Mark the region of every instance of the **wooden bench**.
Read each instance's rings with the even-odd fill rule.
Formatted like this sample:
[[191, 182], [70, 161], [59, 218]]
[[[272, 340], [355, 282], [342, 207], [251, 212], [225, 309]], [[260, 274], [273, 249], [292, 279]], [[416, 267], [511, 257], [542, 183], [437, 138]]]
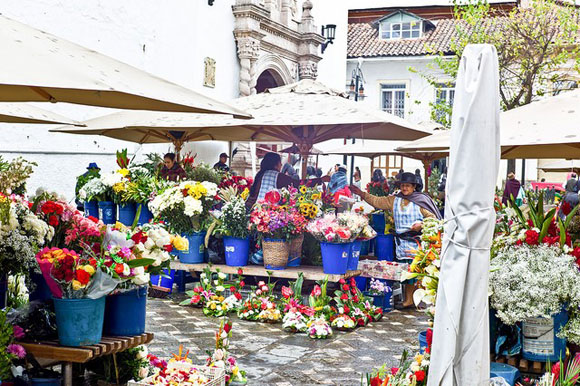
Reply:
[[103, 337], [100, 343], [94, 345], [77, 347], [68, 347], [59, 345], [58, 341], [43, 341], [35, 343], [16, 342], [24, 347], [26, 351], [37, 359], [43, 359], [55, 362], [62, 362], [64, 383], [65, 386], [72, 386], [72, 363], [85, 363], [96, 358], [116, 353], [148, 343], [152, 341], [155, 336], [151, 333], [145, 333], [141, 335], [128, 337], [123, 336], [109, 337]]
[[[310, 266], [288, 267], [283, 270], [267, 270], [264, 266], [250, 265], [242, 267], [233, 267], [222, 264], [212, 264], [210, 270], [215, 273], [217, 269], [226, 274], [237, 274], [239, 268], [243, 268], [243, 276], [260, 276], [264, 277], [268, 276], [267, 271], [272, 272], [272, 277], [290, 279], [296, 279], [301, 271], [305, 280], [323, 280], [327, 275], [330, 282], [337, 282], [341, 279], [345, 279], [360, 275], [360, 271], [347, 271], [346, 275], [330, 274], [324, 274], [322, 266]], [[176, 261], [171, 261], [171, 269], [178, 270], [189, 271], [193, 275], [197, 272], [201, 272], [209, 265], [205, 263], [197, 264], [187, 264]]]

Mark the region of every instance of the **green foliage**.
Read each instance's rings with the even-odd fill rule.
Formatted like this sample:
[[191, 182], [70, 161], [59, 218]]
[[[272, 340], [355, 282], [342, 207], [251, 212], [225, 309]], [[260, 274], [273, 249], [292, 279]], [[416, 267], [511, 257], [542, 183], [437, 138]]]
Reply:
[[147, 358], [146, 360], [145, 349], [140, 346], [135, 348], [131, 348], [118, 353], [101, 357], [89, 362], [87, 366], [89, 370], [93, 372], [101, 379], [107, 382], [115, 384], [125, 384], [132, 379], [137, 381], [143, 379], [142, 369], [149, 367]]
[[202, 181], [214, 182], [218, 186], [222, 180], [222, 173], [213, 168], [206, 164], [200, 163], [199, 165], [193, 166], [190, 164], [183, 165], [187, 176], [187, 180], [203, 182]]
[[14, 355], [8, 353], [7, 348], [13, 341], [13, 329], [12, 325], [8, 322], [6, 317], [7, 311], [5, 310], [0, 310], [0, 379], [5, 380], [12, 378], [11, 370], [11, 366], [12, 362], [15, 358]]
[[[558, 83], [574, 77], [580, 72], [580, 48], [578, 42], [580, 11], [574, 5], [556, 0], [533, 0], [529, 8], [518, 6], [507, 12], [492, 8], [487, 3], [480, 0], [466, 4], [455, 2], [454, 16], [457, 21], [455, 36], [448, 49], [454, 54], [438, 51], [433, 47], [429, 47], [436, 58], [425, 73], [420, 73], [436, 90], [441, 83], [440, 71], [451, 81], [447, 82], [451, 86], [456, 78], [460, 59], [466, 45], [487, 43], [495, 46], [498, 53], [500, 77], [500, 97], [503, 110], [509, 110], [527, 104], [546, 93], [556, 91]], [[449, 128], [451, 123], [451, 107], [443, 101], [430, 103], [432, 119]]]
[[163, 165], [163, 155], [156, 153], [150, 153], [145, 156], [146, 160], [142, 162], [137, 164], [133, 163], [131, 167], [141, 167], [147, 170], [150, 175], [154, 176], [158, 176], [162, 165]]

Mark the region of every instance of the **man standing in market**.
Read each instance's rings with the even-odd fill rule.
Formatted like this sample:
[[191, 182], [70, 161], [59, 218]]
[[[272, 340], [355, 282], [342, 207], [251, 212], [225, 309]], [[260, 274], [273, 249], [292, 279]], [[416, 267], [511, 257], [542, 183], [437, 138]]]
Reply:
[[219, 170], [219, 171], [228, 172], [230, 169], [227, 163], [228, 158], [229, 158], [227, 154], [225, 153], [221, 153], [219, 157], [219, 161], [215, 164], [214, 164], [213, 168]]

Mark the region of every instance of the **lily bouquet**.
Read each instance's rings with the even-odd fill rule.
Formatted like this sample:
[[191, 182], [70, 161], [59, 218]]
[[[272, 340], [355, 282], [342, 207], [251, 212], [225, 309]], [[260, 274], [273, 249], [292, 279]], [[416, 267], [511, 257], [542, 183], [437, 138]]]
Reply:
[[283, 330], [294, 333], [303, 332], [307, 331], [307, 324], [308, 320], [301, 312], [295, 311], [289, 311], [284, 315], [283, 320]]
[[314, 318], [308, 321], [307, 326], [308, 330], [307, 331], [310, 338], [315, 339], [327, 339], [333, 335], [332, 329], [326, 320], [327, 319], [320, 317], [322, 318]]
[[180, 234], [189, 234], [206, 230], [210, 224], [210, 210], [215, 202], [215, 197], [217, 193], [217, 184], [209, 182], [183, 181], [179, 184], [168, 188], [159, 194], [149, 205], [155, 217], [167, 223], [171, 230]]

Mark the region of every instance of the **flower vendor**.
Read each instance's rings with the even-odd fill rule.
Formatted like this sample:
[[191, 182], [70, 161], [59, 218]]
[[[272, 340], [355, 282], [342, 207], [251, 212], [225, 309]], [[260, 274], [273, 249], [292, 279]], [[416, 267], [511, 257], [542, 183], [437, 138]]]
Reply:
[[264, 199], [267, 193], [273, 190], [290, 187], [296, 185], [305, 185], [312, 186], [321, 184], [330, 180], [330, 177], [326, 176], [300, 181], [293, 178], [280, 172], [282, 167], [281, 158], [279, 154], [271, 152], [265, 155], [260, 165], [260, 170], [256, 175], [250, 190], [249, 196], [246, 202], [246, 208], [249, 209], [259, 200]]
[[[375, 208], [392, 211], [395, 224], [396, 258], [401, 261], [410, 263], [413, 258], [414, 251], [417, 247], [417, 237], [421, 234], [423, 218], [441, 218], [440, 213], [432, 199], [427, 194], [415, 191], [417, 183], [416, 175], [412, 173], [406, 172], [401, 174], [399, 179], [397, 179], [396, 184], [400, 188], [400, 192], [394, 195], [383, 197], [378, 197], [365, 192], [355, 186], [351, 186], [350, 189]], [[404, 307], [411, 306], [412, 302], [413, 285], [405, 285], [405, 298]]]
[[186, 171], [175, 161], [176, 155], [173, 153], [168, 153], [164, 155], [164, 165], [161, 170], [161, 177], [169, 181], [175, 181], [182, 180], [186, 179]]

